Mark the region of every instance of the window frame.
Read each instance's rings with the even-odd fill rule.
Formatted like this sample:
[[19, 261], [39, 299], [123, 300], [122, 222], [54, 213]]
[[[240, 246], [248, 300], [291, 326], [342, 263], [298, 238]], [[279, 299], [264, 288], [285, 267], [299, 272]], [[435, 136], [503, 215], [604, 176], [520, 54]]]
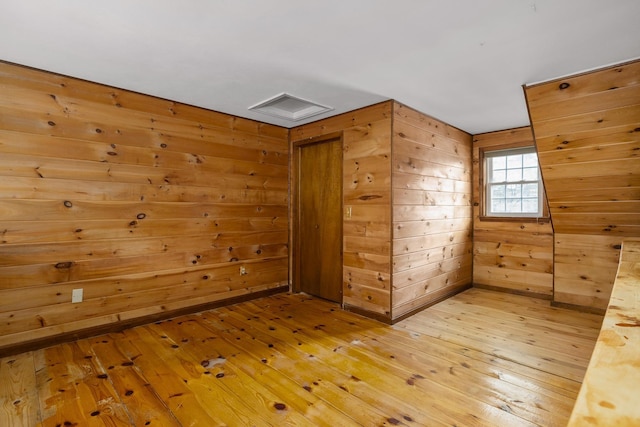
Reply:
[[540, 209], [539, 214], [516, 213], [492, 214], [488, 212], [489, 208], [488, 188], [489, 184], [487, 162], [488, 158], [496, 157], [503, 155], [531, 152], [537, 153], [536, 146], [529, 144], [524, 145], [518, 144], [499, 147], [495, 146], [480, 148], [479, 152], [480, 156], [479, 161], [479, 192], [480, 212], [479, 219], [485, 221], [507, 221], [530, 222], [549, 222], [550, 218], [549, 213], [539, 160], [538, 161], [538, 197]]

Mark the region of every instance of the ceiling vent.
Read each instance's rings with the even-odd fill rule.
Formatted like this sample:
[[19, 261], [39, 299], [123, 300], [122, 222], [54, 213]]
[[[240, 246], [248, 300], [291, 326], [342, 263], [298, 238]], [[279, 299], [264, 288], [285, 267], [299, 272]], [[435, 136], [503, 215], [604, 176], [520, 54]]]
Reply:
[[272, 116], [292, 121], [297, 121], [333, 110], [333, 108], [290, 95], [286, 93], [282, 93], [250, 107], [249, 110], [255, 111]]

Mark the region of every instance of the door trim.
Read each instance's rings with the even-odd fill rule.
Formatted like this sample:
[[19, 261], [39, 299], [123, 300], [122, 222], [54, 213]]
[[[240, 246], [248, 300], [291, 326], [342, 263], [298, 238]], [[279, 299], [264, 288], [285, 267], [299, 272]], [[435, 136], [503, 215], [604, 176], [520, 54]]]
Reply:
[[[332, 142], [339, 140], [342, 148], [344, 149], [343, 134], [341, 131], [295, 141], [292, 142], [291, 183], [291, 211], [292, 237], [291, 241], [292, 247], [290, 260], [292, 268], [291, 272], [292, 282], [292, 290], [295, 294], [301, 292], [300, 275], [300, 256], [299, 225], [300, 219], [299, 198], [299, 183], [300, 177], [299, 170], [301, 150], [304, 146]], [[343, 196], [344, 176], [343, 172], [340, 188], [340, 201], [341, 212], [344, 213], [344, 200]], [[344, 276], [342, 272], [341, 303], [342, 306], [344, 295]], [[344, 242], [341, 248], [340, 257], [344, 263]], [[343, 271], [343, 265], [341, 265], [339, 270]], [[344, 165], [344, 160], [341, 168], [343, 171]], [[344, 225], [341, 224], [341, 231]]]

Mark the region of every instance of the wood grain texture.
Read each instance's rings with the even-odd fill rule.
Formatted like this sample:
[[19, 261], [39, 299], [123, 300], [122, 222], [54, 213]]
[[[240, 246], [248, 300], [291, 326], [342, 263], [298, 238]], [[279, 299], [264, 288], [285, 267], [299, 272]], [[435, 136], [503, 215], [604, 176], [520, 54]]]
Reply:
[[640, 346], [640, 299], [638, 291], [640, 284], [640, 240], [625, 240], [621, 252], [619, 266], [604, 320], [584, 380], [568, 425], [574, 427], [586, 425], [595, 426], [635, 426], [640, 424], [640, 409], [637, 403], [637, 386], [640, 381], [640, 372], [638, 368], [638, 354]]
[[[0, 382], [2, 386], [0, 418], [8, 426], [33, 425], [206, 425], [267, 426], [271, 425], [348, 426], [367, 425], [564, 426], [570, 414], [600, 326], [601, 316], [550, 307], [546, 301], [473, 288], [391, 326], [341, 310], [336, 304], [302, 295], [281, 294], [56, 346], [0, 360]], [[17, 401], [28, 395], [36, 397], [31, 402], [42, 408], [26, 425], [15, 407]]]
[[618, 267], [622, 237], [613, 236], [585, 235], [556, 233], [554, 237], [555, 243], [554, 271], [555, 281], [554, 301], [573, 305], [603, 309], [608, 306], [612, 287]]
[[391, 248], [390, 244], [391, 226], [391, 146], [392, 102], [389, 101], [291, 129], [292, 143], [338, 132], [342, 132], [343, 144], [343, 208], [351, 212], [350, 218], [345, 214], [342, 220], [343, 232], [343, 302], [348, 305], [387, 317], [391, 316], [390, 297]]
[[37, 387], [33, 353], [28, 352], [8, 358], [0, 359], [0, 425], [10, 427], [28, 427], [36, 425], [41, 418]]
[[[287, 285], [288, 281], [288, 133], [286, 129], [15, 65], [0, 62], [0, 310], [0, 347], [108, 324]], [[71, 290], [84, 288], [84, 303], [71, 305]], [[240, 264], [250, 273], [240, 277]]]
[[393, 269], [392, 318], [395, 319], [438, 300], [449, 288], [452, 292], [471, 282], [471, 256], [472, 234], [471, 205], [471, 136], [442, 122], [396, 102], [394, 106], [392, 146], [393, 190]]
[[554, 301], [594, 309], [606, 309], [617, 268], [620, 244], [625, 237], [640, 237], [640, 61], [634, 61], [527, 87], [525, 91], [555, 234], [554, 280], [555, 284]]
[[297, 183], [298, 193], [297, 202], [298, 212], [296, 233], [298, 232], [296, 249], [298, 258], [299, 272], [296, 278], [299, 282], [301, 291], [342, 304], [343, 284], [343, 253], [342, 206], [343, 201], [342, 190], [343, 175], [342, 170], [343, 159], [342, 138], [337, 138], [332, 140], [309, 144], [297, 147], [299, 166]]
[[396, 102], [387, 102], [292, 129], [291, 138], [294, 143], [342, 131], [344, 144], [343, 165], [343, 195], [345, 214], [343, 221], [344, 277], [344, 304], [393, 320], [441, 298], [448, 288], [452, 292], [458, 291], [471, 282], [471, 137], [466, 133]]
[[550, 299], [553, 293], [553, 225], [548, 221], [530, 222], [516, 221], [484, 220], [481, 216], [482, 193], [480, 187], [480, 150], [496, 150], [535, 145], [530, 126], [513, 129], [476, 135], [473, 138], [473, 219], [474, 223], [473, 246], [473, 280], [475, 284], [501, 288], [507, 291], [538, 295]]
[[555, 231], [561, 233], [604, 235], [617, 235], [621, 237], [640, 236], [640, 215], [638, 209], [640, 198], [640, 61], [634, 61], [583, 74], [543, 83], [524, 88], [537, 145], [542, 172]]

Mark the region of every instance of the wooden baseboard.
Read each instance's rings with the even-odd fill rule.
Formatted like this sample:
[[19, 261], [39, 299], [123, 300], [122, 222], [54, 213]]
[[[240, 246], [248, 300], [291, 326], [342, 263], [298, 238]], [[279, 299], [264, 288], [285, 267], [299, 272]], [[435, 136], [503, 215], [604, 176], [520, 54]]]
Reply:
[[493, 291], [506, 293], [516, 295], [524, 296], [551, 301], [553, 296], [549, 295], [532, 292], [512, 289], [489, 285], [473, 283], [473, 287], [475, 288]]
[[606, 309], [603, 309], [592, 307], [554, 301], [551, 295], [542, 294], [531, 292], [510, 289], [494, 286], [474, 283], [473, 286], [475, 288], [499, 292], [530, 297], [545, 300], [549, 300], [551, 306], [555, 307], [568, 309], [581, 312], [601, 315], [605, 315]]
[[555, 301], [551, 301], [551, 306], [561, 308], [568, 309], [580, 312], [588, 313], [592, 314], [603, 315], [606, 313], [606, 309], [602, 309], [594, 307], [585, 306], [567, 303], [564, 303]]
[[354, 306], [347, 304], [343, 304], [343, 309], [350, 312], [369, 318], [373, 319], [386, 324], [391, 324], [391, 319], [387, 316], [380, 313], [373, 312]]
[[51, 337], [41, 338], [16, 344], [10, 345], [0, 349], [0, 357], [4, 357], [48, 347], [57, 344], [74, 341], [94, 336], [122, 331], [122, 330], [171, 318], [239, 303], [255, 299], [289, 291], [289, 285], [279, 287], [221, 300], [150, 315], [115, 323], [69, 332]]
[[391, 320], [390, 324], [394, 324], [430, 307], [451, 297], [455, 295], [465, 291], [472, 287], [471, 283], [466, 285], [458, 286], [452, 289], [443, 289], [441, 293], [435, 292], [434, 295], [434, 299], [418, 307]]

